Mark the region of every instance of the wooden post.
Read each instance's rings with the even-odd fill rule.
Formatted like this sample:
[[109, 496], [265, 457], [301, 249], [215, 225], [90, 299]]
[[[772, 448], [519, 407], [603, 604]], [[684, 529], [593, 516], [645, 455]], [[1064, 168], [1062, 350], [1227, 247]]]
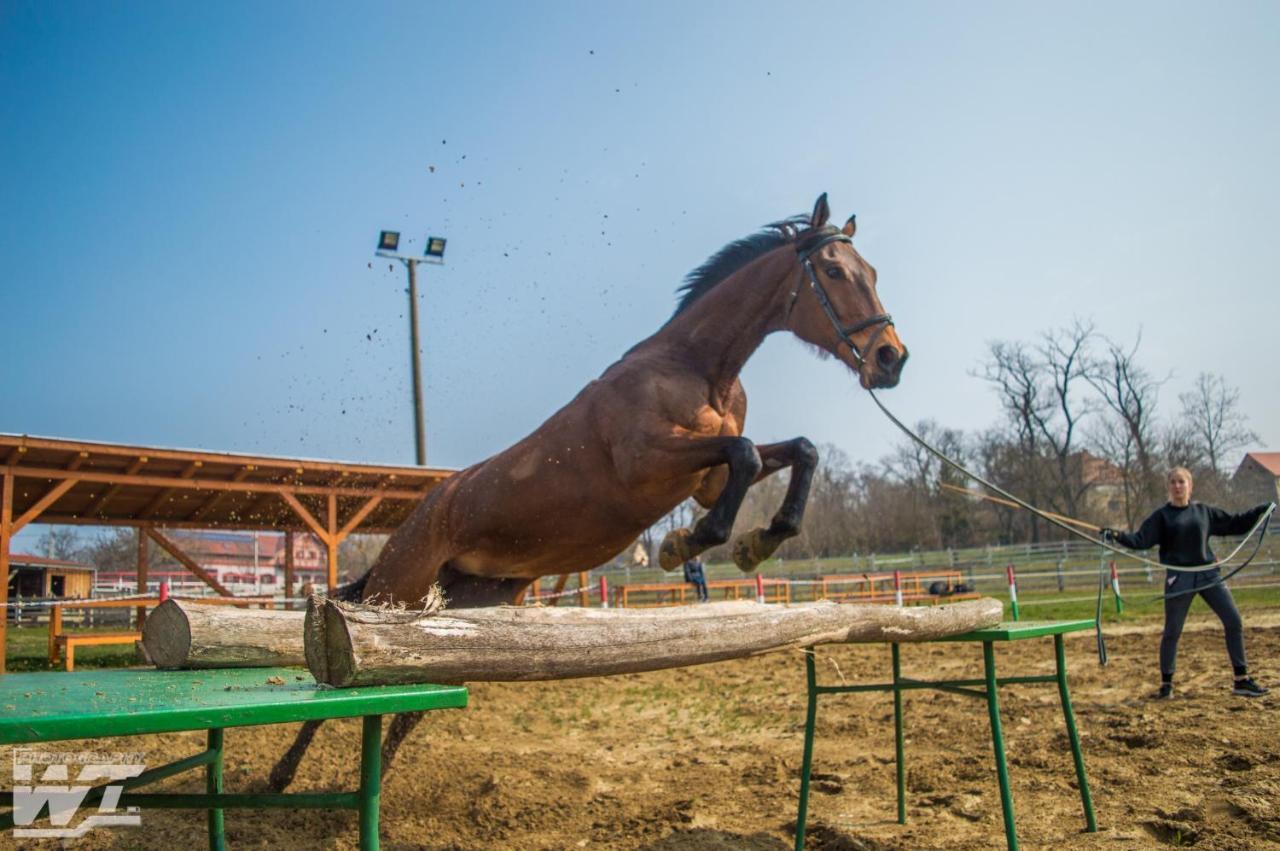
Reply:
[[[137, 593], [141, 596], [146, 596], [148, 591], [148, 538], [140, 526], [137, 531], [138, 542], [137, 553], [136, 581]], [[137, 629], [141, 631], [145, 623], [146, 611], [145, 606], [138, 606], [136, 612]]]
[[5, 673], [5, 663], [8, 613], [8, 591], [13, 493], [13, 477], [6, 473], [0, 483], [0, 674]]
[[329, 594], [332, 595], [338, 584], [338, 552], [340, 541], [338, 537], [336, 495], [331, 493], [328, 497], [328, 535], [325, 540], [328, 557], [328, 570], [327, 581]]
[[589, 604], [588, 573], [587, 571], [578, 572], [578, 589], [579, 603], [580, 607], [586, 608]]
[[295, 543], [294, 532], [286, 531], [284, 544], [285, 548], [284, 573], [285, 595], [285, 610], [292, 609], [295, 561], [294, 548]]

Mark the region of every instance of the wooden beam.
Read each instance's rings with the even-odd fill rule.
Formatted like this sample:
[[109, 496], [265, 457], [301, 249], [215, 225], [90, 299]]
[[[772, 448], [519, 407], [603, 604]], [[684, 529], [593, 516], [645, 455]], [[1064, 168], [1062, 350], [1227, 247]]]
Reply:
[[370, 498], [343, 526], [338, 532], [339, 541], [346, 538], [382, 501], [382, 496]]
[[[136, 515], [137, 519], [147, 520], [166, 500], [170, 499], [177, 488], [171, 487], [161, 492], [145, 507]], [[194, 460], [180, 474], [179, 478], [185, 480], [193, 478], [196, 472], [202, 465], [202, 461]]]
[[20, 459], [21, 455], [27, 451], [26, 447], [21, 445], [12, 447], [5, 460], [5, 466], [11, 466], [17, 463]]
[[286, 531], [284, 539], [285, 552], [284, 571], [285, 593], [285, 609], [291, 609], [293, 593], [295, 558], [294, 550], [295, 542], [295, 533], [291, 531]]
[[[136, 584], [137, 593], [144, 596], [148, 594], [148, 570], [149, 564], [148, 539], [139, 526], [137, 540]], [[137, 621], [137, 629], [142, 630], [145, 622], [146, 610], [145, 606], [138, 606], [136, 615]]]
[[101, 457], [135, 457], [145, 454], [153, 458], [184, 461], [199, 460], [208, 464], [238, 467], [248, 464], [261, 468], [285, 471], [301, 470], [309, 474], [324, 472], [346, 472], [352, 475], [372, 475], [383, 481], [398, 478], [416, 482], [425, 479], [441, 480], [456, 472], [450, 468], [381, 465], [308, 460], [197, 450], [180, 450], [23, 436], [0, 435], [0, 447], [10, 446], [18, 454], [33, 450], [48, 449], [62, 452], [85, 451]]
[[220, 594], [228, 597], [235, 596], [223, 586], [210, 574], [196, 563], [188, 556], [172, 541], [151, 527], [144, 527], [145, 534], [148, 536], [169, 553], [191, 572]]
[[22, 515], [12, 522], [11, 533], [15, 534], [26, 525], [36, 519], [41, 513], [80, 481], [76, 479], [66, 479], [56, 485]]
[[297, 516], [326, 544], [328, 540], [328, 531], [301, 503], [290, 491], [282, 491], [279, 495], [293, 510]]
[[[283, 532], [290, 529], [310, 534], [311, 530], [287, 507], [280, 505], [277, 519], [264, 519], [253, 522], [241, 520], [208, 519], [202, 522], [190, 522], [165, 519], [162, 528], [173, 530], [230, 530]], [[128, 518], [87, 518], [82, 516], [56, 513], [57, 503], [42, 514], [39, 522], [46, 524], [90, 526], [135, 527], [139, 522]], [[403, 510], [398, 516], [373, 526], [367, 520], [360, 528], [360, 534], [391, 534], [399, 524], [409, 513]], [[250, 513], [246, 510], [237, 512], [238, 517], [245, 517]], [[279, 499], [274, 493], [268, 497], [274, 501]]]
[[554, 606], [559, 604], [560, 599], [560, 595], [564, 590], [566, 586], [568, 578], [570, 574], [560, 574], [557, 578], [552, 594], [550, 605]]
[[[102, 496], [95, 500], [83, 513], [87, 516], [92, 516], [99, 512], [109, 499], [116, 495], [123, 487], [123, 483], [115, 483], [104, 492]], [[140, 456], [133, 461], [123, 474], [127, 477], [133, 477], [148, 461], [147, 456]]]
[[89, 457], [89, 453], [85, 451], [79, 451], [66, 468], [69, 471], [74, 471], [79, 469], [87, 459]]
[[327, 501], [328, 536], [325, 540], [328, 558], [327, 586], [329, 594], [333, 593], [337, 586], [338, 564], [338, 551], [340, 543], [337, 533], [337, 498], [335, 494], [329, 493]]
[[6, 636], [8, 613], [7, 609], [13, 493], [13, 476], [6, 474], [0, 477], [0, 674], [5, 673]]
[[[225, 499], [228, 493], [224, 491], [214, 494], [192, 513], [188, 519], [191, 521], [197, 521], [201, 519], [223, 500]], [[230, 481], [235, 482], [242, 482], [255, 468], [251, 465], [247, 465], [236, 472]]]
[[88, 482], [103, 483], [110, 485], [127, 484], [161, 487], [171, 487], [177, 490], [224, 491], [255, 493], [285, 493], [326, 496], [333, 493], [343, 496], [381, 496], [386, 499], [418, 500], [424, 497], [437, 482], [432, 482], [428, 488], [419, 490], [385, 489], [369, 487], [335, 489], [321, 486], [288, 485], [254, 482], [233, 482], [222, 479], [183, 479], [172, 476], [133, 476], [121, 483], [121, 473], [71, 472], [57, 468], [43, 468], [6, 466], [0, 468], [0, 472], [24, 478], [58, 479], [75, 478]]

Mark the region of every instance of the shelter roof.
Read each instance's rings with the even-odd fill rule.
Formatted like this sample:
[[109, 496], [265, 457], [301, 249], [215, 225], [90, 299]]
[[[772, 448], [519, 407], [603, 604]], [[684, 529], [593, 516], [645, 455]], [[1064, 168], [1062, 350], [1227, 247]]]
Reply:
[[0, 433], [0, 472], [14, 475], [13, 519], [46, 523], [294, 531], [385, 532], [397, 527], [425, 494], [455, 471], [443, 468], [398, 466], [114, 444]]
[[20, 566], [62, 569], [84, 571], [94, 571], [94, 567], [76, 562], [44, 557], [21, 553], [13, 553], [10, 557], [10, 564], [15, 567]]

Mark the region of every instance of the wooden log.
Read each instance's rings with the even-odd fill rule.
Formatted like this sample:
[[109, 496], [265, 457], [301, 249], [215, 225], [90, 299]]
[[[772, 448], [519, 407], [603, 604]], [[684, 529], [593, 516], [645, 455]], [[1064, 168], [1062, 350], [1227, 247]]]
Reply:
[[426, 682], [440, 683], [549, 680], [637, 672], [693, 665], [827, 643], [924, 641], [992, 625], [1000, 621], [1003, 605], [993, 598], [920, 608], [816, 602], [784, 606], [735, 601], [656, 610], [502, 607], [448, 610], [427, 614], [354, 606], [314, 597], [308, 603], [304, 632], [307, 665], [319, 683], [341, 686]]
[[160, 668], [266, 667], [300, 665], [305, 663], [303, 640], [304, 614], [299, 611], [259, 610], [185, 602], [172, 598], [158, 605], [146, 620], [142, 640], [149, 659]]

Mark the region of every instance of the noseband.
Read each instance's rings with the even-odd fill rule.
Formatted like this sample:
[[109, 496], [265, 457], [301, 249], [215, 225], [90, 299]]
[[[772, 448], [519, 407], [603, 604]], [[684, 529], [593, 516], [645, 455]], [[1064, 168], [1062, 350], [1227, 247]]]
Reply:
[[[893, 322], [891, 315], [884, 313], [869, 316], [849, 326], [843, 326], [835, 312], [828, 294], [816, 275], [811, 256], [825, 245], [835, 242], [851, 243], [852, 239], [837, 230], [805, 248], [797, 247], [797, 254], [814, 293], [838, 337], [852, 352], [859, 368], [864, 364], [864, 356], [853, 340], [851, 335], [873, 326], [878, 326], [866, 345], [866, 351], [872, 352], [879, 337]], [[798, 287], [792, 294], [787, 313], [788, 318], [800, 291]]]

